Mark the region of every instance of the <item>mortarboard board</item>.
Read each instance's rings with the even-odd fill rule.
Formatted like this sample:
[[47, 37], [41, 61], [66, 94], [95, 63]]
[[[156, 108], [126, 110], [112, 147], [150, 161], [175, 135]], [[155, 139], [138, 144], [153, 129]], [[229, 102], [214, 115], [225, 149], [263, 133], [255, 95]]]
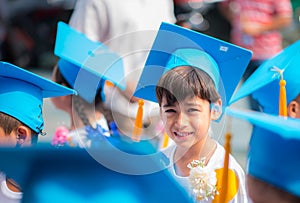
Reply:
[[[120, 173], [119, 171], [106, 167], [92, 157], [90, 153], [96, 154], [119, 167], [119, 169], [138, 171], [140, 169], [150, 167], [161, 167], [160, 159], [155, 159], [145, 156], [140, 156], [141, 162], [134, 163], [129, 160], [125, 161], [111, 152], [111, 148], [99, 148], [93, 152], [78, 148], [54, 148], [44, 144], [39, 144], [34, 147], [14, 149], [8, 148], [0, 148], [0, 168], [11, 178], [17, 181], [23, 189], [23, 202], [55, 202], [60, 201], [77, 203], [86, 202], [130, 202], [134, 203], [145, 202], [192, 202], [189, 198], [184, 190], [172, 177], [166, 169], [162, 168], [158, 171], [146, 174], [136, 174]], [[19, 162], [16, 157], [21, 160]]]
[[279, 92], [280, 88], [279, 84], [280, 76], [279, 72], [274, 71], [271, 69], [275, 67], [283, 71], [283, 78], [286, 82], [286, 93], [287, 105], [294, 99], [295, 99], [300, 92], [300, 68], [299, 70], [300, 62], [300, 40], [287, 47], [275, 56], [268, 60], [263, 63], [244, 83], [236, 92], [233, 97], [230, 103], [232, 103], [248, 95], [252, 94], [253, 98], [257, 100], [263, 108], [263, 112], [274, 114], [279, 114], [278, 110], [279, 104]]
[[47, 98], [51, 97], [62, 96], [75, 93], [75, 91], [66, 87], [60, 85], [14, 65], [6, 62], [0, 62], [0, 111], [13, 117], [17, 119], [29, 127], [35, 132], [40, 133], [43, 129], [44, 123], [42, 113], [43, 102], [43, 98]]
[[299, 155], [300, 151], [300, 119], [286, 118], [260, 112], [250, 111], [240, 111], [232, 109], [227, 109], [226, 113], [231, 116], [248, 121], [254, 125], [252, 136], [250, 142], [248, 157], [248, 174], [297, 196], [300, 197], [300, 176], [299, 172], [300, 168], [300, 159]]
[[157, 102], [156, 98], [155, 87], [162, 75], [168, 70], [177, 66], [186, 65], [197, 67], [208, 73], [213, 80], [223, 100], [223, 106], [227, 106], [228, 102], [232, 95], [240, 79], [250, 60], [252, 55], [251, 51], [245, 49], [221, 40], [175, 25], [166, 23], [162, 23], [158, 32], [156, 38], [148, 56], [147, 60], [137, 86], [134, 96], [155, 102]]
[[103, 43], [91, 41], [82, 33], [75, 30], [68, 25], [60, 21], [58, 24], [54, 53], [60, 58], [58, 65], [60, 71], [68, 83], [77, 91], [80, 96], [90, 103], [94, 101], [94, 98], [99, 88], [103, 86], [104, 80], [108, 80], [122, 89], [125, 88], [123, 64], [122, 59], [115, 53], [108, 49]]

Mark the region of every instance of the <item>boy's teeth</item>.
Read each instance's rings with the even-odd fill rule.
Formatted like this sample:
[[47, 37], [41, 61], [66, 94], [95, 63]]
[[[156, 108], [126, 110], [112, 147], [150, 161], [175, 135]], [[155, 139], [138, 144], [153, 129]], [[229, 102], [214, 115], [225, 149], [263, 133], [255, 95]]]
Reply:
[[177, 133], [179, 132], [175, 133], [179, 136], [183, 136], [181, 137], [186, 136], [190, 133]]

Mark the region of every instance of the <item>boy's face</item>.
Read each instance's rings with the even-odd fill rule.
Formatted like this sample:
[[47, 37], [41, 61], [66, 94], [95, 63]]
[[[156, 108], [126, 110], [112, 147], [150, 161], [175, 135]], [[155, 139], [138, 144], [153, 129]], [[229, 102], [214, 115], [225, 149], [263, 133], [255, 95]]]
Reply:
[[288, 104], [287, 110], [288, 112], [288, 116], [293, 118], [297, 118], [300, 119], [300, 107], [299, 98], [296, 98], [298, 99], [294, 100]]
[[211, 117], [210, 105], [209, 101], [202, 99], [198, 97], [187, 98], [183, 101], [177, 102], [171, 105], [168, 104], [165, 97], [163, 96], [161, 106], [161, 115], [165, 128], [165, 129], [169, 136], [178, 146], [186, 148], [190, 147], [207, 136], [210, 125]]

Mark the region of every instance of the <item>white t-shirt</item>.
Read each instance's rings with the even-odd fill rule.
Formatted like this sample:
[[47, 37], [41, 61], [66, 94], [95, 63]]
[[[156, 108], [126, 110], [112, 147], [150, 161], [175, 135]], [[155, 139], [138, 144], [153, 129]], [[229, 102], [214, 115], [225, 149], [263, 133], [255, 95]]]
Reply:
[[1, 186], [0, 195], [0, 202], [3, 203], [20, 203], [22, 198], [22, 192], [15, 192], [10, 190], [7, 185], [6, 181], [6, 177], [4, 173], [0, 172], [0, 188]]
[[[229, 162], [229, 168], [233, 170], [237, 176], [239, 180], [239, 189], [237, 195], [229, 202], [232, 203], [247, 203], [248, 201], [245, 184], [245, 174], [243, 170], [234, 157], [230, 155]], [[194, 198], [192, 194], [192, 191], [188, 188], [190, 188], [188, 180], [188, 177], [186, 177], [178, 176], [174, 168], [174, 161], [173, 159], [176, 147], [176, 145], [173, 145], [161, 151], [169, 158], [170, 164], [169, 170], [175, 179], [182, 187], [186, 189], [192, 198]], [[206, 167], [210, 168], [213, 170], [221, 168], [223, 168], [224, 161], [225, 149], [218, 143], [217, 142], [217, 147], [214, 153], [210, 159]], [[207, 203], [212, 201], [210, 200], [208, 201], [202, 200], [201, 203]]]

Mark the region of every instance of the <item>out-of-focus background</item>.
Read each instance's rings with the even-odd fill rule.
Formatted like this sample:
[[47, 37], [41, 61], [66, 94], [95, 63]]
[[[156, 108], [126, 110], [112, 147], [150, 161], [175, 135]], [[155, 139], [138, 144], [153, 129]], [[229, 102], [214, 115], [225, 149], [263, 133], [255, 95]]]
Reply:
[[[55, 40], [57, 21], [63, 21], [67, 23], [74, 8], [76, 0], [0, 0], [0, 60], [10, 62], [23, 68], [27, 69], [45, 77], [50, 78], [52, 69], [58, 59], [53, 54]], [[233, 154], [245, 169], [246, 164], [246, 154], [252, 127], [250, 124], [242, 121], [232, 120], [231, 125]], [[220, 30], [210, 30], [211, 34], [215, 35], [224, 40], [228, 40], [230, 27], [218, 12], [216, 12], [216, 6], [205, 7], [197, 6], [198, 12], [206, 13], [200, 22], [196, 15], [191, 22], [195, 22], [194, 26], [195, 30], [205, 33], [210, 27], [205, 18], [210, 18], [209, 21], [224, 27]], [[49, 141], [54, 133], [57, 126], [63, 125], [69, 123], [68, 116], [63, 112], [54, 108], [50, 100], [46, 99], [44, 107], [45, 130], [47, 133], [46, 137], [41, 137], [40, 141]], [[283, 45], [287, 46], [299, 39], [300, 39], [300, 0], [292, 0], [293, 10], [293, 24], [282, 32], [284, 38]], [[215, 134], [219, 135], [217, 138], [222, 144], [226, 130], [223, 126], [216, 130]], [[243, 108], [247, 108], [249, 104], [246, 97], [233, 105], [233, 107]], [[184, 18], [186, 16], [182, 15], [178, 17]]]
[[0, 0], [0, 12], [2, 17], [0, 23], [0, 28], [1, 50], [1, 59], [15, 64], [24, 68], [30, 68], [42, 70], [50, 70], [56, 62], [56, 59], [53, 53], [55, 40], [57, 22], [60, 21], [68, 22], [70, 16], [73, 10], [76, 0]]

